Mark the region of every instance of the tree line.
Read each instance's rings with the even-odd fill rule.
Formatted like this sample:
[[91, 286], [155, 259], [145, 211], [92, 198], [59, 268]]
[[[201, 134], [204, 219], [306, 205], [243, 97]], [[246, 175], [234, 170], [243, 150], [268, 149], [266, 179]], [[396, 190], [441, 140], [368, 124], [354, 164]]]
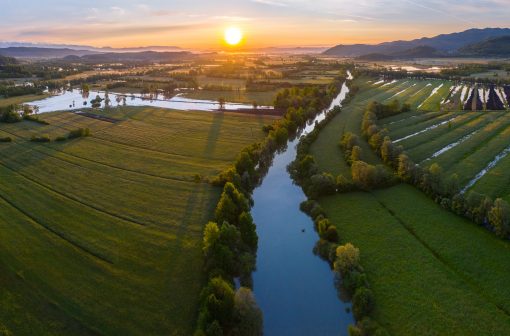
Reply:
[[[250, 214], [252, 203], [251, 194], [269, 168], [276, 151], [284, 147], [288, 140], [292, 136], [320, 111], [328, 107], [334, 97], [339, 93], [343, 81], [339, 77], [333, 84], [322, 87], [313, 87], [285, 90], [277, 95], [274, 106], [286, 111], [283, 118], [264, 128], [266, 136], [262, 141], [252, 144], [241, 151], [233, 165], [221, 173], [212, 181], [213, 185], [224, 187], [215, 211], [214, 221], [209, 222], [204, 229], [203, 247], [205, 259], [205, 270], [208, 277], [207, 284], [202, 292], [196, 335], [262, 335], [262, 313], [256, 304], [251, 290], [252, 284], [251, 274], [255, 270], [258, 239], [256, 232], [256, 227]], [[235, 291], [233, 281], [239, 279], [241, 287]]]

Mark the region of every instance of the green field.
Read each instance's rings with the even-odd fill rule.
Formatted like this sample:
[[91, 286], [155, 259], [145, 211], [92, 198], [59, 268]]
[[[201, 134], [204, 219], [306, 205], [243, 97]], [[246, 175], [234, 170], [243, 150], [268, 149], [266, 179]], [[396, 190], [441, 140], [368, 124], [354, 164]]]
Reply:
[[184, 96], [188, 98], [195, 99], [199, 99], [216, 101], [220, 98], [224, 98], [227, 102], [240, 103], [251, 104], [255, 102], [260, 106], [272, 106], [275, 98], [279, 90], [266, 91], [262, 92], [249, 92], [241, 89], [234, 91], [222, 91], [200, 90], [185, 93]]
[[[510, 279], [510, 245], [486, 230], [441, 208], [414, 187], [407, 185], [398, 185], [394, 187], [369, 193], [359, 191], [319, 199], [329, 218], [337, 225], [341, 243], [351, 242], [360, 248], [363, 267], [366, 271], [375, 296], [375, 310], [372, 316], [393, 335], [500, 335], [510, 333], [510, 293], [507, 284]], [[350, 176], [350, 170], [338, 145], [342, 133], [352, 132], [360, 136], [364, 160], [373, 164], [381, 163], [360, 134], [361, 121], [367, 104], [374, 100], [385, 102], [397, 98], [412, 105], [412, 111], [379, 121], [388, 128], [394, 140], [431, 128], [400, 142], [411, 156], [424, 160], [443, 147], [479, 129], [472, 138], [481, 137], [478, 141], [473, 140], [473, 148], [480, 148], [490, 160], [509, 143], [506, 137], [510, 121], [506, 112], [447, 112], [416, 110], [427, 99], [444, 99], [444, 92], [438, 91], [438, 97], [431, 96], [432, 90], [441, 84], [428, 85], [429, 81], [402, 80], [374, 85], [375, 80], [360, 78], [353, 83], [361, 88], [352, 101], [334, 118], [327, 124], [311, 147], [311, 153], [315, 158], [321, 171]], [[460, 152], [459, 156], [443, 155], [454, 165], [464, 157]], [[443, 122], [442, 126], [429, 128]], [[492, 185], [497, 184], [495, 176]]]
[[[389, 130], [390, 137], [404, 148], [405, 152], [416, 162], [425, 167], [435, 163], [439, 164], [447, 175], [457, 174], [462, 187], [470, 185], [471, 181], [476, 182], [470, 189], [494, 197], [501, 197], [510, 201], [510, 188], [506, 182], [510, 181], [510, 175], [507, 168], [510, 163], [509, 158], [505, 156], [499, 161], [495, 161], [497, 157], [504, 154], [510, 143], [510, 114], [506, 111], [487, 111], [483, 112], [457, 112], [431, 113], [419, 115], [413, 112], [382, 120], [381, 124]], [[485, 175], [480, 178], [479, 174], [488, 167], [489, 168]]]
[[9, 98], [0, 99], [0, 107], [11, 105], [20, 104], [30, 102], [37, 100], [40, 100], [45, 98], [49, 96], [45, 94], [41, 94], [43, 95], [27, 95]]
[[[17, 124], [0, 124], [0, 137], [11, 136], [13, 143], [0, 143], [0, 234], [0, 333], [23, 334], [57, 334], [188, 335], [192, 333], [202, 281], [202, 226], [210, 219], [221, 190], [210, 185], [207, 181], [231, 164], [241, 149], [264, 136], [260, 126], [273, 122], [272, 118], [228, 113], [186, 112], [152, 108], [117, 108], [102, 113], [119, 121], [111, 123], [67, 112], [42, 114], [38, 116], [51, 124], [45, 125], [25, 121]], [[53, 139], [79, 127], [91, 128], [91, 137], [39, 145], [28, 140], [33, 135], [48, 135]]]
[[444, 210], [411, 186], [401, 185], [372, 193], [350, 193], [321, 199], [321, 203], [330, 219], [337, 225], [343, 242], [351, 242], [360, 248], [362, 264], [366, 271], [375, 296], [375, 310], [373, 317], [393, 335], [504, 335], [510, 333], [510, 291], [507, 284], [510, 279], [510, 244], [500, 240], [488, 231]]

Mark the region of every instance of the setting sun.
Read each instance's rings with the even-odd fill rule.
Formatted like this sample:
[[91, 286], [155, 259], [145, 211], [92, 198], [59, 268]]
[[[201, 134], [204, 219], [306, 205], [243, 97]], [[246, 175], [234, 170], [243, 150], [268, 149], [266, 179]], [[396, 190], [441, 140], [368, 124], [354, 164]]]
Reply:
[[238, 28], [234, 27], [231, 27], [227, 29], [226, 28], [224, 36], [225, 42], [229, 45], [233, 46], [238, 45], [241, 41], [243, 37], [243, 35], [242, 31]]

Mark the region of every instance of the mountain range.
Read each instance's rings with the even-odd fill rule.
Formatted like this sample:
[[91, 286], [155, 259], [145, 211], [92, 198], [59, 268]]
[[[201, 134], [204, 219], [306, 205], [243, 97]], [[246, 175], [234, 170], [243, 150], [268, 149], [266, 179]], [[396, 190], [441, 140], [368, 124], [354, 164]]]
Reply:
[[[423, 38], [407, 41], [400, 41], [386, 42], [378, 44], [366, 44], [338, 45], [325, 51], [323, 55], [346, 57], [355, 57], [375, 59], [378, 55], [382, 58], [419, 58], [453, 56], [510, 56], [507, 48], [510, 44], [510, 28], [487, 28], [483, 29], [471, 29], [461, 32], [449, 34], [444, 34], [429, 38]], [[493, 48], [490, 53], [486, 53], [484, 48], [489, 45]]]

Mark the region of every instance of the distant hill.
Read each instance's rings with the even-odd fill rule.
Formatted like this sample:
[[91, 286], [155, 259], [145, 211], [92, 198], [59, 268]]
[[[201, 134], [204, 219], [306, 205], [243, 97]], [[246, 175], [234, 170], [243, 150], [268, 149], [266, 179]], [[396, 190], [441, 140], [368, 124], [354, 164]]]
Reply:
[[121, 48], [105, 47], [96, 47], [85, 45], [62, 44], [42, 43], [20, 42], [14, 42], [0, 41], [0, 48], [19, 47], [45, 48], [54, 49], [64, 49], [83, 50], [99, 52], [130, 52], [153, 51], [169, 52], [172, 51], [182, 51], [183, 49], [179, 47], [175, 46], [154, 46], [132, 47]]
[[116, 62], [159, 62], [157, 63], [169, 62], [188, 59], [195, 57], [193, 53], [184, 51], [178, 52], [164, 52], [144, 51], [142, 52], [109, 53], [94, 54], [86, 55], [79, 57], [75, 55], [70, 55], [64, 58], [64, 60], [75, 62], [94, 63], [103, 62], [107, 63]]
[[9, 57], [22, 58], [29, 58], [33, 59], [42, 58], [62, 58], [70, 55], [83, 56], [83, 55], [96, 54], [97, 52], [86, 50], [78, 50], [66, 48], [59, 49], [51, 48], [25, 47], [9, 47], [5, 48], [0, 48], [0, 55]]
[[396, 58], [426, 58], [439, 57], [444, 55], [444, 54], [435, 48], [428, 46], [417, 46], [419, 47], [412, 48], [407, 50], [396, 52], [390, 55]]
[[460, 53], [466, 55], [479, 56], [483, 56], [510, 57], [510, 35], [506, 36], [488, 39], [481, 42], [475, 43], [464, 47], [459, 50]]
[[445, 55], [434, 48], [426, 46], [420, 46], [414, 48], [389, 54], [374, 53], [363, 55], [356, 57], [357, 60], [366, 61], [388, 61], [398, 59], [426, 58], [440, 57]]
[[369, 54], [363, 55], [356, 57], [357, 60], [364, 61], [389, 61], [394, 59], [396, 58], [392, 56], [379, 53], [373, 53]]
[[469, 45], [481, 42], [488, 39], [510, 35], [510, 28], [486, 28], [484, 29], [472, 29], [457, 33], [439, 35], [431, 38], [424, 38], [408, 41], [396, 41], [383, 43], [374, 45], [365, 44], [343, 45], [338, 45], [325, 51], [324, 55], [347, 57], [357, 57], [369, 54], [381, 54], [390, 55], [408, 51], [408, 50], [419, 47], [430, 47], [436, 49], [438, 53], [446, 55], [453, 55], [459, 52], [460, 49]]

